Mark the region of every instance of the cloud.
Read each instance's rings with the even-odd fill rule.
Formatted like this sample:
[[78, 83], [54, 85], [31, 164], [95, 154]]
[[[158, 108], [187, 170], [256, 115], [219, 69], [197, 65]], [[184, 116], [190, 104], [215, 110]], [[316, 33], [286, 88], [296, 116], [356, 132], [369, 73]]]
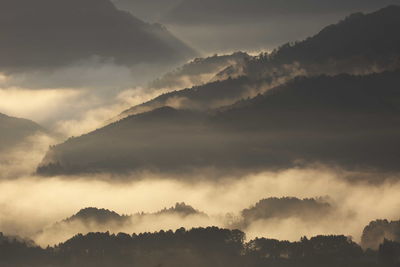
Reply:
[[149, 100], [158, 95], [160, 91], [155, 92], [143, 87], [134, 87], [113, 92], [106, 92], [89, 88], [66, 88], [44, 89], [29, 89], [17, 87], [10, 87], [12, 88], [0, 89], [0, 112], [6, 114], [22, 118], [26, 118], [37, 122], [51, 131], [64, 137], [77, 136], [92, 131], [105, 125], [105, 123], [119, 114], [132, 106], [137, 105]]
[[28, 89], [14, 88], [10, 88], [8, 89], [0, 89], [0, 110], [4, 113], [19, 117], [32, 119], [39, 122], [53, 121], [62, 116], [63, 112], [71, 106], [71, 102], [78, 99], [81, 96], [81, 92], [75, 90], [69, 89], [38, 90], [33, 91]]

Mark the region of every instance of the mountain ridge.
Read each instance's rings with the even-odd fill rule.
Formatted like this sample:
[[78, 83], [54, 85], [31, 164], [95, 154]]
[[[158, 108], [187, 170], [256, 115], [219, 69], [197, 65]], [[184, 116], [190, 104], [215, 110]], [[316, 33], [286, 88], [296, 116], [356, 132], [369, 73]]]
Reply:
[[0, 113], [0, 150], [5, 149], [11, 149], [17, 145], [23, 142], [27, 138], [34, 135], [40, 133], [45, 134], [49, 133], [43, 127], [36, 123], [30, 120], [13, 117]]
[[[400, 76], [399, 71], [359, 76], [348, 75], [307, 77], [299, 78], [259, 96], [228, 108], [214, 112], [195, 112], [188, 110], [178, 110], [168, 107], [129, 117], [88, 135], [76, 138], [54, 148], [48, 153], [48, 157], [37, 170], [40, 174], [64, 172], [58, 164], [67, 168], [68, 172], [98, 172], [95, 170], [128, 172], [147, 168], [166, 171], [170, 170], [188, 170], [210, 166], [245, 168], [274, 167], [288, 167], [300, 161], [311, 163], [317, 161], [353, 168], [370, 165], [388, 171], [396, 168], [395, 160], [397, 153], [394, 148], [397, 142], [395, 137], [399, 131], [396, 116], [400, 111], [398, 107]], [[363, 153], [359, 148], [367, 144], [371, 153]], [[111, 153], [114, 158], [107, 157]], [[85, 158], [91, 159], [91, 164]]]
[[[4, 0], [4, 6], [0, 12], [0, 29], [3, 33], [0, 39], [0, 56], [2, 60], [0, 66], [1, 70], [7, 72], [55, 68], [66, 66], [95, 58], [102, 63], [111, 61], [118, 65], [130, 66], [141, 63], [155, 64], [175, 64], [186, 60], [196, 54], [193, 50], [175, 37], [162, 26], [158, 24], [149, 24], [142, 21], [125, 11], [118, 10], [110, 0], [95, 1], [91, 0], [37, 0], [34, 5], [21, 0]], [[74, 20], [69, 19], [74, 16]]]

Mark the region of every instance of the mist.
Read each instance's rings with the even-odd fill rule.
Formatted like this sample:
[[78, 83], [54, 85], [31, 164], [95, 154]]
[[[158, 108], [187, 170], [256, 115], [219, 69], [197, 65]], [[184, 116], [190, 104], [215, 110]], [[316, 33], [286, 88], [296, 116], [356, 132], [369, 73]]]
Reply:
[[[44, 135], [30, 136], [20, 145], [3, 153], [0, 158], [0, 232], [9, 235], [15, 235], [31, 239], [43, 247], [60, 243], [79, 233], [86, 233], [95, 231], [116, 233], [120, 232], [133, 233], [152, 232], [172, 229], [213, 226], [224, 228], [238, 228], [245, 232], [248, 240], [258, 237], [263, 237], [294, 241], [298, 240], [303, 236], [342, 234], [353, 237], [355, 241], [360, 242], [363, 228], [371, 221], [378, 219], [398, 220], [400, 211], [400, 201], [397, 196], [400, 189], [399, 174], [383, 174], [367, 170], [354, 172], [322, 165], [312, 165], [296, 168], [276, 170], [260, 169], [241, 171], [206, 168], [194, 169], [181, 175], [170, 173], [162, 173], [148, 170], [121, 175], [108, 174], [43, 177], [34, 175], [35, 169], [41, 161], [49, 146], [58, 143], [59, 139]], [[300, 216], [302, 211], [269, 218], [251, 219], [245, 226], [241, 223], [243, 219], [242, 210], [253, 207], [258, 201], [273, 197], [289, 197], [322, 199], [331, 206], [329, 212]], [[135, 217], [128, 223], [120, 225], [111, 223], [99, 225], [95, 222], [86, 225], [78, 221], [71, 224], [57, 224], [86, 207], [105, 208], [121, 214], [133, 215], [145, 212], [146, 216]], [[178, 214], [157, 214], [161, 209], [172, 207], [181, 201], [208, 215], [206, 217], [196, 215], [183, 217]], [[131, 101], [138, 101], [144, 94], [139, 94]]]
[[400, 38], [400, 0], [64, 0], [3, 0], [0, 16], [0, 206], [0, 266], [62, 266], [66, 267], [133, 266], [251, 267], [268, 266], [398, 266], [400, 262], [400, 170], [399, 160]]
[[[397, 219], [400, 211], [400, 201], [397, 194], [400, 189], [400, 182], [387, 181], [377, 185], [364, 182], [353, 182], [343, 178], [372, 175], [368, 173], [351, 173], [320, 166], [300, 169], [292, 169], [276, 172], [265, 171], [246, 175], [226, 174], [216, 182], [212, 182], [211, 176], [222, 175], [214, 170], [197, 170], [192, 175], [197, 177], [197, 182], [188, 183], [177, 177], [148, 172], [130, 174], [136, 176], [137, 182], [126, 182], [126, 178], [109, 175], [43, 178], [26, 175], [19, 178], [0, 181], [0, 231], [12, 235], [17, 235], [33, 239], [43, 246], [63, 241], [80, 232], [103, 231], [135, 233], [174, 229], [184, 226], [189, 229], [192, 227], [214, 225], [222, 227], [229, 227], [229, 219], [240, 220], [240, 211], [253, 205], [261, 199], [272, 197], [283, 197], [312, 198], [325, 197], [333, 208], [326, 216], [315, 216], [305, 220], [300, 217], [292, 216], [254, 221], [244, 228], [248, 239], [259, 237], [275, 238], [294, 241], [303, 236], [313, 236], [319, 234], [344, 234], [352, 237], [359, 242], [362, 230], [369, 222], [378, 218]], [[86, 207], [96, 207], [109, 209], [122, 214], [134, 214], [140, 212], [153, 213], [182, 201], [207, 214], [209, 218], [200, 218], [196, 216], [184, 218], [175, 215], [149, 216], [138, 222], [117, 227], [112, 225], [84, 227], [79, 224], [66, 227], [56, 235], [54, 231], [46, 232], [55, 222], [59, 222]]]
[[95, 59], [55, 70], [41, 70], [4, 74], [0, 75], [0, 112], [13, 116], [33, 120], [53, 132], [66, 138], [83, 134], [103, 126], [109, 120], [131, 106], [140, 104], [153, 98], [161, 93], [169, 91], [173, 88], [166, 88], [155, 91], [147, 86], [148, 82], [157, 78], [169, 69], [164, 66], [139, 64], [130, 68], [109, 63], [100, 62]]

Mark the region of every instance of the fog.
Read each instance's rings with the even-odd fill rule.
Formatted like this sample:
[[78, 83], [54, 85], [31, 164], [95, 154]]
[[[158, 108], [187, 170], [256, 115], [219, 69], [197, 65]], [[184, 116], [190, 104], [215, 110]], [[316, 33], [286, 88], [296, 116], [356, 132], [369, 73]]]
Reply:
[[27, 138], [21, 142], [15, 147], [0, 152], [0, 179], [16, 179], [29, 174], [33, 173], [36, 167], [40, 162], [44, 154], [48, 150], [49, 146], [54, 144], [56, 141], [56, 139], [52, 137], [45, 134], [36, 134], [38, 135], [31, 136]]
[[93, 57], [70, 64], [59, 68], [26, 70], [24, 71], [3, 73], [0, 77], [0, 88], [19, 87], [30, 89], [35, 89], [82, 88], [92, 88], [98, 91], [116, 91], [134, 86], [142, 85], [149, 81], [158, 77], [163, 73], [180, 64], [165, 64], [143, 63], [132, 64], [128, 66], [117, 65], [112, 59], [108, 60], [93, 56]]
[[[32, 239], [42, 246], [53, 245], [66, 240], [78, 233], [86, 233], [92, 231], [102, 231], [135, 233], [193, 227], [213, 225], [228, 228], [239, 228], [245, 232], [248, 239], [264, 237], [295, 241], [304, 236], [312, 236], [320, 234], [345, 234], [353, 237], [359, 243], [363, 228], [372, 220], [383, 218], [391, 220], [399, 220], [400, 202], [398, 195], [400, 184], [397, 175], [386, 176], [369, 172], [351, 172], [319, 165], [275, 171], [238, 172], [210, 169], [196, 169], [182, 176], [145, 171], [123, 175], [113, 175], [109, 174], [72, 176], [40, 177], [32, 174], [49, 146], [58, 141], [44, 135], [30, 137], [19, 146], [1, 155], [0, 162], [0, 232]], [[291, 213], [277, 217], [253, 219], [246, 225], [241, 225], [241, 211], [253, 206], [262, 198], [294, 196], [300, 199], [321, 197], [332, 207], [330, 212], [299, 216]], [[100, 225], [95, 222], [86, 225], [78, 221], [68, 224], [56, 224], [87, 207], [105, 208], [122, 214], [150, 213], [146, 216], [134, 217], [129, 223]], [[165, 208], [173, 206], [178, 202], [183, 202], [208, 215], [208, 217], [198, 215], [184, 216], [177, 214], [153, 214]], [[370, 183], [368, 178], [380, 176], [380, 182]]]
[[[148, 172], [133, 173], [128, 176], [135, 176], [135, 182], [131, 182], [125, 177], [105, 174], [96, 176], [76, 176], [43, 178], [31, 175], [35, 163], [39, 157], [40, 149], [36, 149], [39, 153], [23, 157], [15, 151], [13, 155], [25, 163], [11, 160], [2, 164], [1, 174], [6, 174], [3, 170], [14, 170], [13, 176], [4, 176], [0, 183], [0, 231], [12, 235], [17, 235], [33, 239], [41, 245], [54, 244], [65, 240], [80, 232], [103, 231], [136, 233], [150, 231], [177, 229], [183, 226], [187, 228], [212, 225], [223, 227], [230, 227], [241, 218], [240, 211], [250, 207], [263, 198], [290, 196], [300, 198], [324, 197], [333, 208], [330, 213], [305, 219], [297, 216], [256, 220], [244, 228], [248, 238], [261, 237], [296, 240], [303, 236], [311, 236], [319, 234], [347, 234], [359, 242], [362, 230], [369, 222], [378, 218], [397, 219], [400, 211], [400, 201], [398, 197], [400, 182], [390, 179], [378, 184], [372, 184], [365, 182], [354, 182], [351, 178], [368, 177], [376, 174], [344, 171], [320, 166], [312, 166], [285, 170], [276, 172], [266, 171], [245, 174], [239, 173], [224, 173], [213, 169], [193, 170], [193, 178], [186, 182], [184, 177]], [[134, 214], [140, 212], [153, 213], [182, 201], [209, 215], [209, 217], [190, 216], [183, 218], [177, 215], [147, 216], [130, 224], [119, 226], [112, 225], [100, 226], [96, 225], [84, 226], [78, 223], [66, 226], [53, 227], [55, 222], [59, 222], [86, 207], [106, 208], [122, 214]]]
[[[164, 93], [207, 83], [227, 64], [235, 62], [228, 62], [206, 72], [193, 73], [189, 75], [181, 73], [175, 67], [170, 67], [140, 64], [129, 68], [93, 58], [93, 59], [66, 67], [52, 70], [53, 71], [43, 70], [4, 74], [0, 74], [0, 112], [8, 115], [32, 120], [40, 124], [49, 130], [65, 138], [84, 134], [103, 126], [115, 118], [120, 120], [119, 114], [130, 107], [138, 105], [150, 100]], [[171, 99], [168, 104], [172, 106], [180, 106], [177, 99]], [[149, 108], [142, 111], [149, 111]]]
[[170, 68], [152, 65], [137, 65], [130, 68], [115, 65], [111, 63], [98, 62], [95, 59], [52, 71], [41, 70], [7, 74], [0, 74], [0, 112], [8, 115], [32, 120], [40, 124], [49, 130], [66, 138], [83, 134], [101, 127], [107, 121], [131, 106], [140, 104], [153, 98], [161, 93], [172, 90], [172, 88], [165, 88], [156, 91], [146, 86], [148, 82], [160, 76]]
[[[0, 189], [0, 250], [6, 248], [0, 264], [57, 265], [93, 266], [128, 261], [150, 266], [178, 265], [209, 266], [208, 260], [218, 266], [267, 264], [300, 265], [334, 259], [341, 263], [359, 261], [379, 265], [393, 248], [400, 249], [396, 242], [385, 248], [384, 238], [396, 239], [400, 222], [374, 221], [378, 219], [400, 220], [400, 181], [398, 128], [399, 40], [396, 30], [399, 24], [399, 7], [390, 7], [370, 15], [354, 15], [335, 26], [323, 28], [344, 18], [354, 9], [333, 8], [336, 4], [330, 0], [324, 3], [313, 0], [292, 4], [287, 1], [199, 0], [104, 0], [100, 1], [42, 0], [28, 5], [21, 0], [6, 0], [0, 22], [3, 35], [0, 39]], [[139, 236], [111, 235], [120, 233], [133, 234], [210, 226], [222, 228]], [[265, 240], [246, 243], [242, 242], [264, 237], [270, 239], [301, 241], [295, 244]], [[59, 246], [76, 235], [92, 232], [108, 233], [83, 236]], [[187, 11], [179, 9], [179, 3], [192, 3]], [[313, 241], [300, 238], [326, 235]], [[361, 247], [381, 250], [362, 252]], [[18, 240], [27, 240], [27, 246], [20, 244]], [[121, 10], [129, 10], [135, 17]]]

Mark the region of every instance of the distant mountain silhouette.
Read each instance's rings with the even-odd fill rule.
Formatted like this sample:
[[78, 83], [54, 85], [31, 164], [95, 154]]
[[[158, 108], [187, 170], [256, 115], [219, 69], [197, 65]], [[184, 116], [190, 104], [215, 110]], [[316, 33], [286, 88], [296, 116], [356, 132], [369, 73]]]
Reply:
[[285, 44], [269, 54], [263, 54], [248, 61], [242, 66], [232, 66], [221, 73], [222, 76], [233, 75], [237, 72], [241, 75], [246, 75], [255, 79], [273, 77], [277, 74], [281, 76], [288, 75], [294, 72], [300, 72], [307, 75], [348, 73], [357, 74], [362, 74], [399, 68], [400, 64], [400, 38], [397, 32], [400, 25], [400, 6], [390, 6], [369, 14], [356, 13], [351, 15], [337, 24], [326, 27], [316, 35], [299, 42]]
[[[153, 229], [160, 230], [160, 229], [169, 230], [165, 227], [180, 227], [184, 224], [184, 220], [188, 219], [189, 224], [192, 225], [201, 220], [204, 225], [209, 226], [213, 225], [217, 218], [200, 211], [183, 202], [177, 203], [172, 207], [163, 209], [157, 212], [151, 213], [140, 212], [130, 215], [121, 215], [115, 212], [106, 209], [92, 208], [86, 208], [81, 210], [73, 216], [49, 226], [45, 228], [35, 236], [35, 240], [44, 240], [48, 242], [52, 241], [56, 243], [67, 239], [78, 233], [101, 232], [110, 231], [108, 232], [116, 233], [130, 229], [143, 229], [142, 225], [158, 223]], [[230, 229], [238, 229], [245, 231], [255, 223], [262, 221], [274, 220], [275, 222], [288, 219], [298, 219], [303, 221], [312, 226], [317, 223], [322, 219], [328, 219], [334, 209], [329, 202], [321, 198], [301, 199], [290, 197], [282, 198], [267, 198], [244, 210], [232, 217], [232, 213], [226, 212], [226, 217], [222, 218], [218, 217], [219, 224]], [[382, 239], [378, 245], [384, 241]], [[58, 236], [61, 232], [62, 236]]]
[[[370, 14], [355, 14], [336, 25], [329, 26], [315, 36], [293, 45], [285, 45], [271, 54], [244, 60], [239, 73], [229, 68], [224, 71], [222, 80], [191, 88], [165, 94], [127, 111], [124, 115], [137, 114], [78, 138], [73, 138], [49, 151], [37, 171], [42, 174], [93, 172], [127, 172], [139, 170], [186, 171], [201, 167], [240, 168], [284, 168], [316, 162], [341, 166], [345, 168], [365, 168], [392, 171], [398, 169], [396, 148], [398, 129], [399, 71], [391, 71], [363, 76], [335, 75], [342, 72], [357, 73], [374, 73], [400, 66], [400, 38], [397, 33], [400, 25], [400, 7], [391, 6]], [[265, 93], [256, 98], [257, 93]], [[330, 77], [319, 73], [337, 76]], [[299, 75], [307, 76], [292, 79]]]
[[159, 21], [161, 17], [165, 15], [170, 9], [174, 8], [176, 4], [180, 3], [180, 0], [150, 0], [152, 1], [144, 0], [112, 0], [113, 3], [119, 8], [123, 10], [127, 10], [134, 15], [145, 21], [155, 22]]
[[171, 88], [180, 89], [188, 87], [197, 86], [211, 81], [212, 78], [218, 73], [229, 66], [240, 65], [251, 58], [253, 58], [246, 53], [242, 52], [236, 52], [229, 55], [218, 55], [218, 54], [205, 58], [197, 58], [177, 69], [150, 83], [148, 87], [155, 89]]
[[90, 208], [86, 208], [81, 210], [76, 214], [65, 220], [63, 221], [67, 223], [68, 223], [76, 221], [80, 221], [84, 223], [89, 223], [87, 224], [94, 222], [94, 223], [107, 225], [109, 223], [121, 222], [122, 223], [127, 222], [125, 221], [129, 219], [128, 217], [130, 216], [122, 216], [115, 212], [105, 209]]
[[119, 232], [127, 226], [131, 226], [131, 216], [124, 215], [120, 215], [116, 212], [105, 209], [93, 208], [84, 208], [77, 213], [61, 221], [55, 223], [46, 227], [34, 235], [34, 239], [40, 242], [47, 242], [47, 244], [55, 244], [66, 240], [79, 233], [100, 232], [110, 231], [115, 232]]
[[[207, 216], [206, 214], [199, 211], [195, 209], [191, 206], [184, 203], [177, 203], [174, 207], [169, 208], [165, 208], [155, 213], [143, 213], [143, 212], [132, 215], [121, 215], [113, 211], [106, 209], [101, 209], [92, 207], [90, 208], [84, 208], [74, 215], [64, 220], [60, 223], [70, 224], [78, 221], [88, 226], [91, 224], [95, 224], [103, 227], [107, 227], [113, 224], [117, 224], [121, 225], [130, 223], [133, 216], [163, 215], [177, 215], [183, 217], [193, 215], [202, 215]], [[96, 229], [92, 229], [92, 231], [96, 231]]]
[[241, 214], [243, 218], [242, 227], [245, 227], [256, 221], [263, 220], [296, 218], [307, 221], [317, 221], [322, 218], [326, 218], [333, 211], [333, 207], [327, 202], [321, 199], [301, 199], [290, 197], [283, 198], [270, 198], [261, 200], [252, 207], [243, 210]]
[[192, 57], [196, 54], [182, 42], [169, 33], [163, 26], [156, 24], [148, 24], [134, 17], [127, 12], [118, 10], [110, 0], [38, 0], [34, 1], [14, 0], [3, 0], [0, 12], [0, 29], [2, 33], [0, 37], [0, 70], [4, 72], [27, 70], [49, 69], [79, 62], [96, 57], [101, 61], [112, 62], [122, 65], [131, 66], [137, 64], [176, 64]]
[[361, 244], [365, 249], [369, 248], [370, 249], [378, 249], [385, 239], [387, 240], [400, 242], [400, 221], [376, 220], [377, 221], [370, 222], [370, 224], [364, 228], [362, 236]]
[[229, 77], [223, 77], [220, 75], [216, 78], [216, 74], [229, 66], [240, 65], [251, 58], [248, 54], [241, 52], [237, 52], [230, 55], [216, 55], [205, 58], [198, 58], [192, 61], [152, 82], [148, 86], [148, 90], [161, 90], [161, 92], [168, 91], [158, 97], [139, 105], [134, 106], [124, 111], [118, 116], [109, 121], [109, 123], [122, 119], [128, 116], [150, 111], [159, 108], [166, 106], [181, 108], [197, 109], [201, 110], [218, 107], [224, 105], [234, 103], [244, 95], [250, 85], [247, 80], [239, 81], [232, 81], [219, 83], [219, 80], [225, 80]]
[[254, 82], [246, 77], [242, 77], [237, 79], [230, 79], [212, 82], [202, 85], [163, 94], [149, 101], [131, 108], [121, 113], [117, 118], [124, 118], [128, 116], [147, 112], [167, 106], [177, 109], [187, 109], [197, 111], [204, 111], [223, 106], [232, 104], [241, 99], [248, 96], [250, 94], [249, 88], [253, 86], [255, 88], [262, 85], [260, 82]]
[[29, 120], [11, 117], [0, 113], [0, 151], [3, 149], [7, 149], [12, 148], [16, 145], [20, 144], [21, 142], [25, 141], [26, 138], [39, 133], [45, 133], [44, 128], [34, 122]]
[[38, 169], [39, 173], [48, 175], [62, 173], [99, 172], [126, 172], [137, 170], [189, 171], [195, 168], [214, 166], [229, 169], [283, 168], [317, 162], [336, 165], [352, 169], [365, 168], [386, 171], [398, 170], [397, 160], [400, 152], [396, 149], [399, 141], [397, 137], [400, 130], [398, 122], [399, 110], [398, 106], [400, 79], [400, 72], [396, 71], [362, 76], [342, 75], [334, 76], [300, 77], [258, 96], [210, 113], [174, 109], [167, 107], [130, 117], [83, 136], [71, 139], [51, 149]]
[[263, 93], [273, 87], [283, 83], [299, 75], [313, 76], [323, 74], [336, 75], [341, 73], [364, 74], [400, 68], [400, 40], [397, 30], [400, 26], [400, 7], [391, 6], [374, 13], [365, 15], [359, 14], [354, 14], [336, 25], [328, 26], [316, 35], [301, 42], [284, 45], [270, 54], [262, 54], [257, 57], [251, 57], [246, 54], [238, 53], [223, 57], [212, 57], [194, 61], [152, 83], [151, 87], [160, 88], [185, 88], [184, 78], [194, 81], [202, 74], [213, 72], [230, 61], [234, 63], [217, 74], [210, 83], [204, 84], [185, 89], [163, 94], [145, 103], [133, 107], [123, 112], [117, 119], [132, 115], [150, 111], [165, 106], [183, 109], [205, 110], [229, 105], [243, 98], [252, 97], [259, 93]]
[[193, 207], [182, 202], [183, 203], [176, 203], [174, 207], [169, 208], [165, 208], [162, 210], [154, 214], [155, 215], [179, 215], [183, 217], [189, 216], [192, 215], [198, 215], [207, 216], [206, 214], [195, 209]]
[[[186, 219], [208, 219], [207, 214], [203, 213], [184, 203], [176, 203], [175, 207], [166, 208], [154, 213], [147, 213], [141, 212], [130, 215], [121, 215], [111, 210], [95, 208], [84, 208], [77, 213], [59, 222], [57, 222], [44, 228], [35, 235], [35, 240], [42, 242], [49, 242], [53, 244], [66, 240], [79, 233], [100, 232], [104, 232], [108, 231], [116, 233], [130, 229], [141, 229], [148, 224], [152, 224], [159, 223], [155, 227], [157, 230], [164, 229], [163, 221], [175, 221], [181, 223]], [[181, 225], [177, 226], [178, 229]]]

